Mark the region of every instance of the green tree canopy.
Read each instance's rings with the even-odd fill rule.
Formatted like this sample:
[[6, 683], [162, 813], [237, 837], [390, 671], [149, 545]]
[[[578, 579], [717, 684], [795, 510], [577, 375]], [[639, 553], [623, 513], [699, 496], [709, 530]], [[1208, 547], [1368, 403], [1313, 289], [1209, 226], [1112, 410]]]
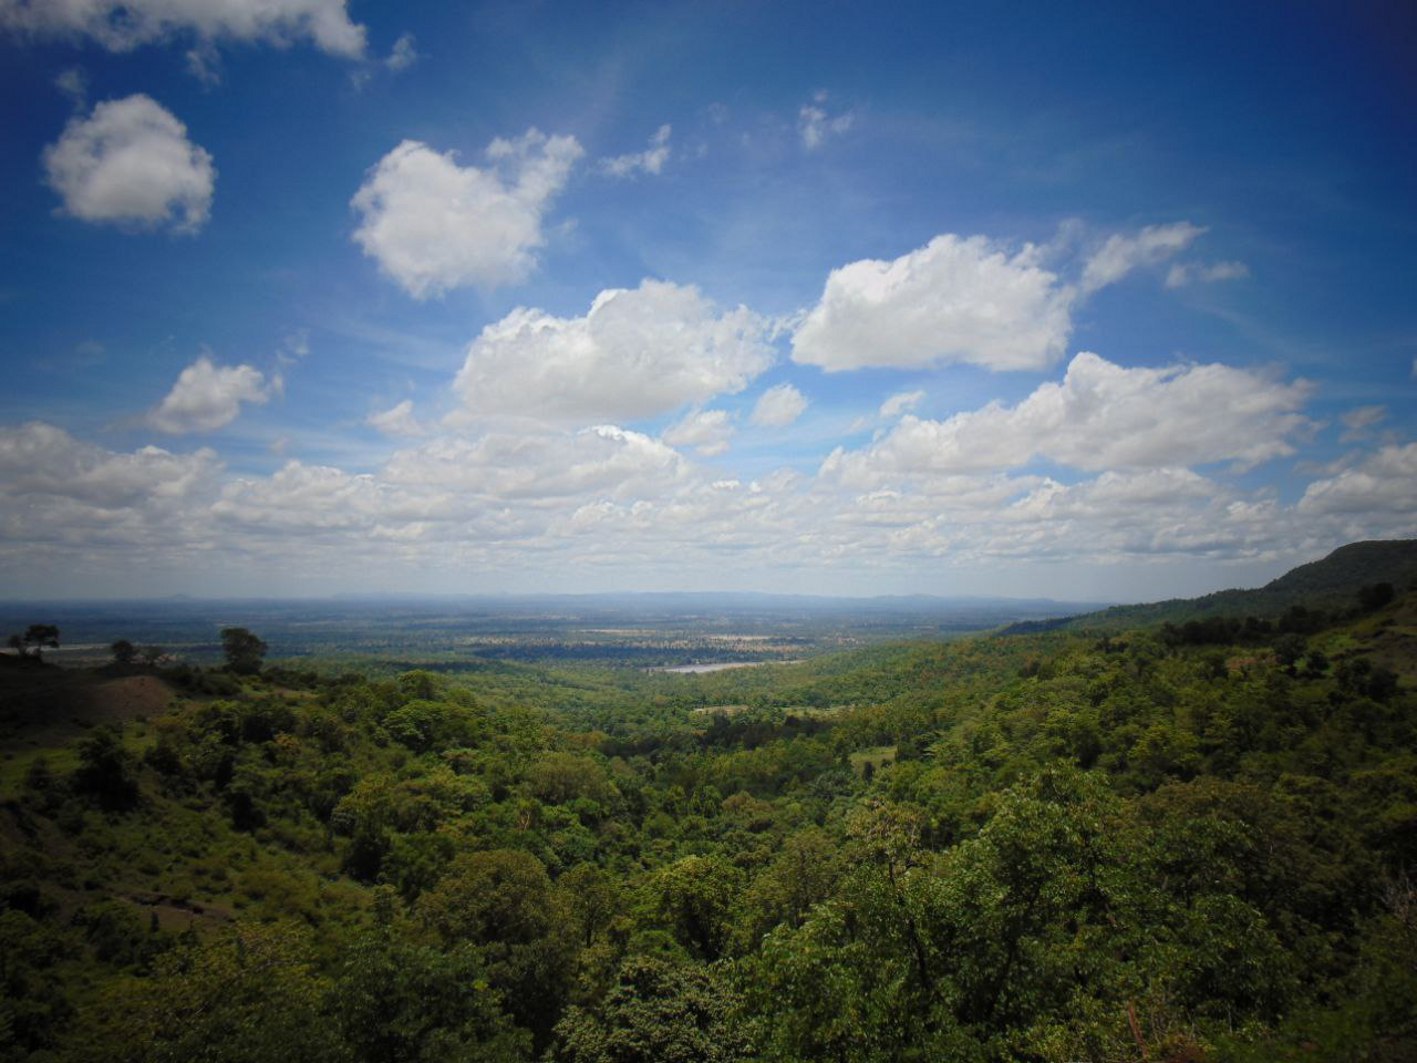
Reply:
[[463, 942], [446, 951], [413, 942], [391, 928], [379, 928], [363, 936], [347, 951], [333, 995], [334, 1011], [341, 1030], [356, 1058], [367, 1063], [462, 1063], [499, 1063], [525, 1059], [530, 1051], [530, 1037], [515, 1028], [500, 1007], [499, 993], [489, 984], [481, 954], [475, 946]]
[[746, 1058], [749, 1048], [745, 1029], [734, 1015], [736, 999], [730, 989], [720, 981], [713, 969], [673, 964], [651, 957], [629, 957], [621, 967], [617, 983], [595, 1010], [572, 1008], [557, 1029], [559, 1044], [554, 1058], [562, 1063], [729, 1063]]
[[244, 627], [229, 627], [221, 630], [222, 644], [228, 670], [234, 673], [244, 675], [254, 675], [260, 672], [265, 654], [268, 648], [264, 641]]

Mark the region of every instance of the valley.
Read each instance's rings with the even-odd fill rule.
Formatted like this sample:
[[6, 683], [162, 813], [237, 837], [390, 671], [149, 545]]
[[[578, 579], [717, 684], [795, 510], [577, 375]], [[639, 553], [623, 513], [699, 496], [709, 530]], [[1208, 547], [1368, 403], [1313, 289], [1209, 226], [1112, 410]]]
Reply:
[[[247, 628], [219, 630], [207, 658], [54, 665], [58, 652], [0, 658], [0, 1046], [5, 1058], [48, 1063], [169, 1060], [543, 1060], [578, 1063], [945, 1059], [1241, 1061], [1410, 1058], [1417, 1045], [1417, 898], [1409, 871], [1417, 854], [1417, 587], [1389, 582], [1391, 553], [1376, 550], [1345, 596], [1286, 599], [1272, 615], [1194, 617], [1116, 631], [1107, 615], [1024, 633], [947, 634], [948, 620], [864, 608], [855, 627], [838, 614], [688, 613], [634, 619], [632, 606], [521, 615], [511, 624], [435, 611], [364, 620], [358, 649], [341, 653], [327, 605], [185, 604], [166, 620], [154, 605], [137, 635], [189, 632], [215, 617], [267, 620], [283, 640], [315, 629], [303, 654], [282, 657]], [[95, 644], [113, 617], [95, 606], [79, 627]]]

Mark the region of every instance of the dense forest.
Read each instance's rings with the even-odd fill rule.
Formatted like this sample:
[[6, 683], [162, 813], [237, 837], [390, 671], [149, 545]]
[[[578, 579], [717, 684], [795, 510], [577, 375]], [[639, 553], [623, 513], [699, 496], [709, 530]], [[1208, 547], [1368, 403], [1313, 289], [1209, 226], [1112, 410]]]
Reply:
[[878, 646], [797, 663], [682, 677], [625, 669], [490, 662], [461, 673], [414, 670], [391, 676], [295, 669], [265, 662], [258, 642], [233, 641], [225, 668], [172, 665], [115, 647], [116, 661], [96, 672], [57, 669], [29, 655], [3, 658], [5, 756], [0, 770], [0, 1058], [35, 1061], [631, 1061], [1407, 1060], [1417, 1049], [1417, 595], [1406, 584], [1353, 587], [1345, 599], [1268, 616], [1220, 615], [1117, 632], [1069, 630]]

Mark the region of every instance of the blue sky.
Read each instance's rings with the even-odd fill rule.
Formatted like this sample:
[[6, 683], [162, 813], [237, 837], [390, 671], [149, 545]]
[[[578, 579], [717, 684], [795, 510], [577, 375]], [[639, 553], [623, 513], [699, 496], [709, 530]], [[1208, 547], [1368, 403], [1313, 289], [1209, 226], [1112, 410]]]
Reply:
[[1410, 536], [1417, 528], [1417, 255], [1417, 18], [1408, 4], [896, 4], [376, 4], [330, 0], [0, 1], [0, 360], [0, 590], [6, 597], [700, 589], [1015, 595], [1134, 600], [1255, 584], [1353, 539]]

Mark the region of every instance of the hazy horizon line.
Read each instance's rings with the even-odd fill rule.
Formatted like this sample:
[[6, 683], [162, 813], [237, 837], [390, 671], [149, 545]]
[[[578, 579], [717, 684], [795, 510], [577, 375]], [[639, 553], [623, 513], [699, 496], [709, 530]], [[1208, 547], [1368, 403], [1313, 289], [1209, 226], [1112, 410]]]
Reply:
[[628, 590], [624, 591], [535, 591], [435, 592], [430, 591], [340, 592], [322, 595], [198, 595], [185, 593], [145, 596], [108, 596], [0, 597], [0, 608], [17, 605], [50, 604], [109, 604], [128, 603], [163, 604], [179, 602], [202, 603], [272, 603], [385, 601], [391, 599], [426, 601], [594, 599], [674, 597], [685, 598], [764, 598], [818, 601], [842, 601], [1021, 602], [1099, 606], [1146, 603], [1112, 599], [1066, 598], [1031, 596], [965, 594], [953, 595], [924, 593], [863, 595], [743, 590], [722, 591], [694, 590]]

